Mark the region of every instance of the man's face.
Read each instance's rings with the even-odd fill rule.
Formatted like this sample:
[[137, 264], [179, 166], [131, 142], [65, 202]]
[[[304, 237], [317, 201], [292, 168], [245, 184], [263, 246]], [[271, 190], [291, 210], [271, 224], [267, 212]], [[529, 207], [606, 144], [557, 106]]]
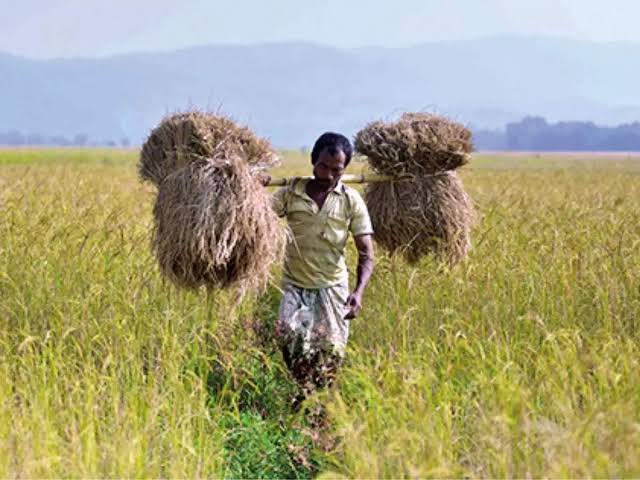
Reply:
[[320, 154], [316, 162], [313, 167], [313, 174], [318, 184], [326, 188], [334, 187], [343, 175], [345, 169], [346, 157], [344, 153], [340, 149], [334, 156], [325, 148]]

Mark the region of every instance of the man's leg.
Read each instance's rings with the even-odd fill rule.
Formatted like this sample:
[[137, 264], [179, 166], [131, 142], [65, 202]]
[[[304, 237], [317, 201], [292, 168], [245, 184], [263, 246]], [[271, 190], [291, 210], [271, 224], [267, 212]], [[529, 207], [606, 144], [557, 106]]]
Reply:
[[333, 383], [342, 361], [342, 354], [348, 337], [349, 323], [344, 318], [344, 304], [348, 291], [346, 285], [340, 285], [323, 289], [304, 289], [290, 285], [285, 285], [276, 328], [276, 334], [280, 341], [284, 361], [301, 391], [297, 401], [302, 400], [316, 391], [329, 386]]

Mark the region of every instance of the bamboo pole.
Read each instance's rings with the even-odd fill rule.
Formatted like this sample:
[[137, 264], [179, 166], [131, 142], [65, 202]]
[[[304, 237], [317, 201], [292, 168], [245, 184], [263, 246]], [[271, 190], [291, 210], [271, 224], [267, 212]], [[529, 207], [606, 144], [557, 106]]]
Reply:
[[[373, 173], [366, 173], [364, 174], [346, 174], [341, 177], [341, 182], [347, 184], [360, 184], [382, 182], [392, 181], [411, 180], [416, 177], [408, 173], [397, 176], [377, 174]], [[303, 176], [301, 177], [272, 177], [264, 186], [288, 186], [298, 179], [312, 179], [312, 176]], [[425, 175], [420, 175], [420, 178], [441, 176], [447, 172], [437, 172], [437, 173]], [[470, 154], [462, 152], [455, 152], [453, 153], [465, 157], [467, 163], [469, 162]], [[366, 160], [366, 156], [353, 157], [359, 160]]]
[[[368, 174], [346, 174], [341, 177], [340, 181], [345, 184], [358, 184], [373, 183], [393, 181], [402, 181], [413, 180], [415, 176], [406, 174], [397, 176], [377, 174], [370, 173]], [[290, 185], [295, 181], [299, 179], [313, 179], [313, 176], [296, 177], [272, 177], [264, 186], [286, 186]], [[433, 174], [425, 175], [421, 175], [420, 178], [441, 176], [446, 174], [446, 171]]]
[[[368, 174], [346, 174], [341, 177], [341, 182], [347, 184], [358, 184], [374, 182], [390, 181], [396, 178], [390, 175]], [[296, 179], [312, 179], [312, 176], [305, 176], [301, 177], [289, 177], [271, 178], [267, 184], [267, 186], [284, 186], [291, 185]]]

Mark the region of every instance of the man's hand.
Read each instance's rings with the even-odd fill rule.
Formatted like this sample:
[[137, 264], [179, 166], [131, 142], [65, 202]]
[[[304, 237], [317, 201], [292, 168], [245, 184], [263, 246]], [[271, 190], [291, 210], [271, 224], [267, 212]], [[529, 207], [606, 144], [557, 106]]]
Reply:
[[354, 237], [358, 252], [357, 281], [354, 291], [349, 296], [345, 304], [347, 311], [344, 319], [353, 319], [358, 315], [362, 308], [362, 296], [373, 270], [373, 249], [372, 234], [365, 234]]
[[348, 309], [348, 311], [344, 318], [347, 319], [354, 319], [358, 314], [362, 308], [362, 293], [358, 291], [354, 291], [347, 299], [345, 305]]

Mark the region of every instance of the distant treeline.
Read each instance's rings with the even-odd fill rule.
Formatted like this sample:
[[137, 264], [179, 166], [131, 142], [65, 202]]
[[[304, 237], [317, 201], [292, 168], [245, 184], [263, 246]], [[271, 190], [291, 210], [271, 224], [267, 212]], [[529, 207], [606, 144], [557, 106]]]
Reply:
[[[567, 122], [549, 123], [544, 118], [528, 116], [517, 122], [507, 124], [505, 130], [473, 129], [474, 143], [477, 150], [562, 151], [640, 151], [640, 122], [609, 127], [596, 125], [592, 122], [571, 121]], [[49, 136], [34, 134], [24, 134], [15, 130], [0, 133], [0, 145], [19, 146], [114, 146], [128, 147], [132, 145], [128, 137], [124, 137], [118, 140], [92, 140], [86, 133], [80, 133], [70, 138], [61, 135]]]
[[90, 139], [88, 134], [84, 133], [79, 133], [70, 138], [60, 135], [50, 136], [38, 134], [24, 134], [16, 130], [12, 130], [7, 132], [0, 132], [0, 145], [15, 146], [103, 146], [115, 147], [116, 146], [129, 147], [131, 143], [128, 137], [122, 137], [119, 141], [109, 140], [96, 140]]
[[580, 122], [576, 121], [549, 123], [542, 117], [526, 117], [519, 122], [507, 124], [505, 131], [495, 130], [474, 130], [474, 142], [477, 150], [511, 150], [534, 151], [640, 151], [640, 122], [636, 122], [612, 127], [598, 126], [591, 122]]

